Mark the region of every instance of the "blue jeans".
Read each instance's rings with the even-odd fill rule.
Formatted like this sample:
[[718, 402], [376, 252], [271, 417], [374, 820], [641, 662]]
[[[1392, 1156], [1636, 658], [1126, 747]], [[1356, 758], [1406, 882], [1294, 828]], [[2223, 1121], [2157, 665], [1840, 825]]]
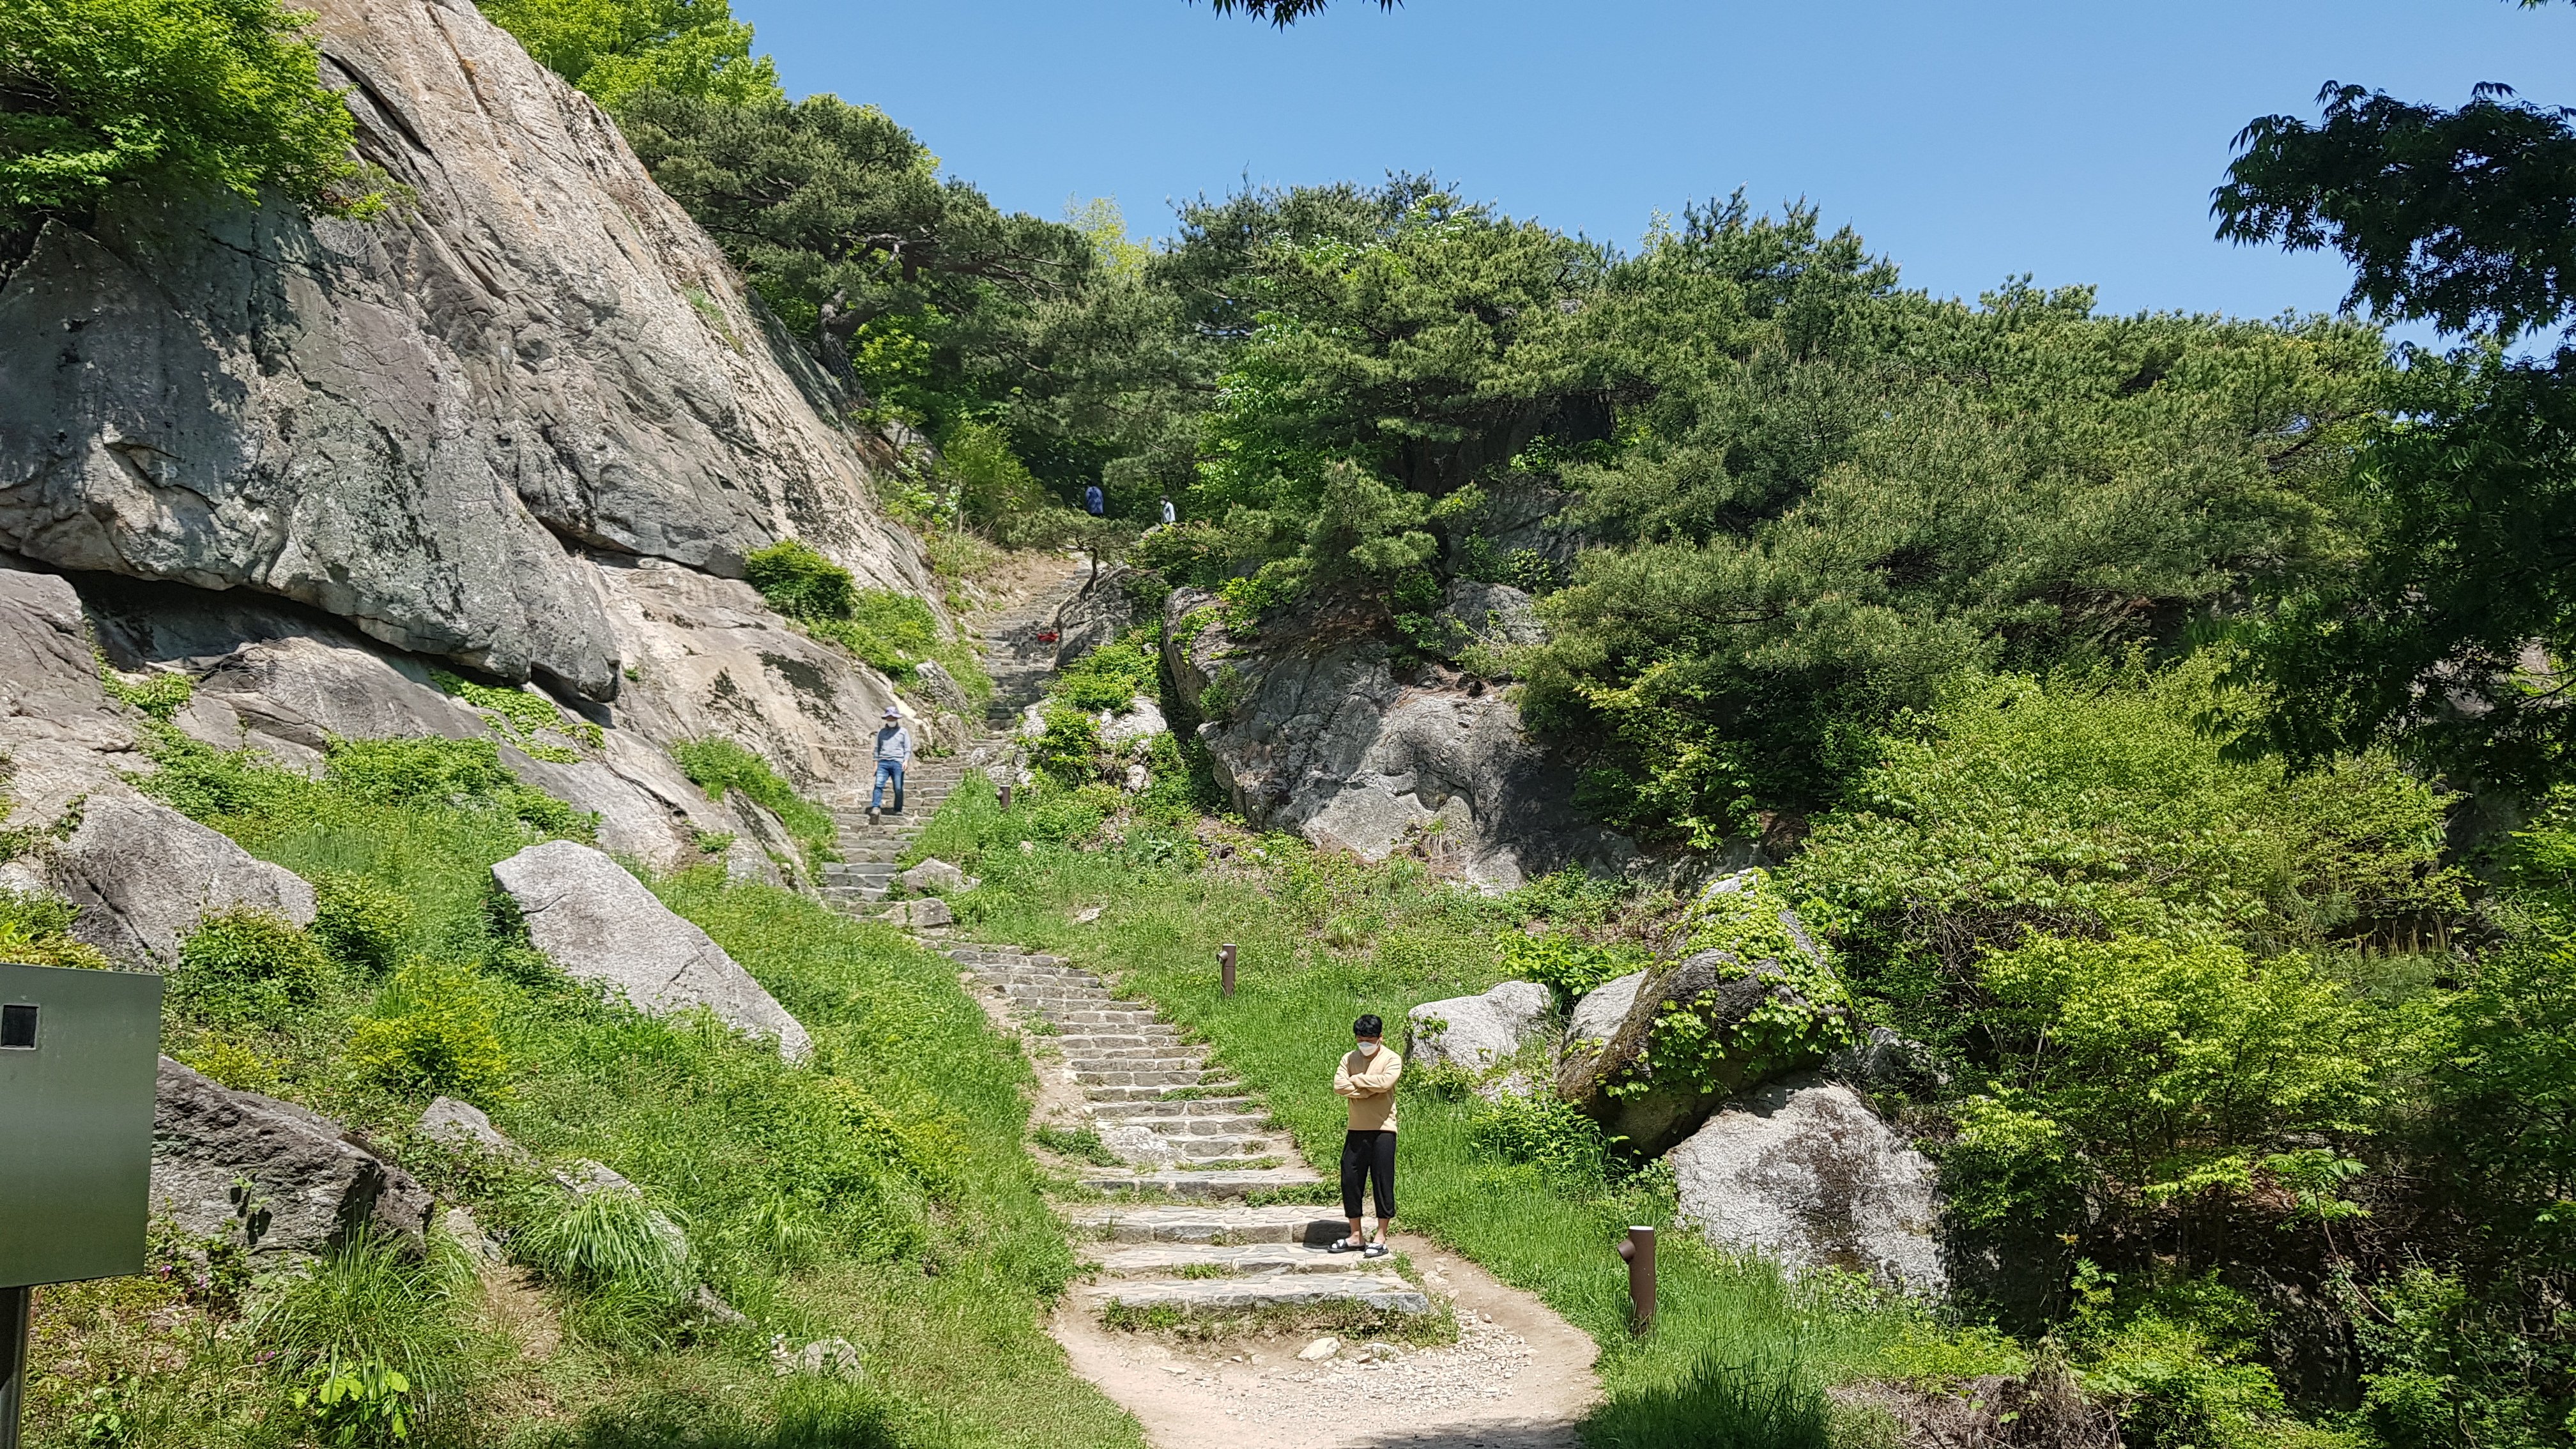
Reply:
[[887, 782], [892, 782], [895, 798], [895, 811], [901, 812], [903, 804], [903, 784], [904, 762], [899, 760], [881, 759], [876, 762], [875, 784], [870, 809], [882, 808]]

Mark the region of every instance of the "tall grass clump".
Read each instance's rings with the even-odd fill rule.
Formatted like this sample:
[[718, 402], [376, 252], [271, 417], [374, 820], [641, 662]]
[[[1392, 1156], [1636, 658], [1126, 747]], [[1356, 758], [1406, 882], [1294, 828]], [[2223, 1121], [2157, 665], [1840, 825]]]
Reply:
[[434, 1233], [425, 1256], [384, 1234], [361, 1230], [305, 1272], [286, 1276], [248, 1323], [249, 1335], [278, 1376], [295, 1380], [335, 1363], [353, 1366], [379, 1365], [400, 1371], [419, 1391], [424, 1407], [435, 1408], [441, 1396], [461, 1389], [475, 1378], [477, 1350], [466, 1322], [477, 1284], [472, 1262], [453, 1241]]
[[965, 689], [971, 703], [980, 706], [991, 698], [992, 686], [974, 650], [965, 641], [950, 637], [927, 602], [908, 594], [859, 587], [850, 572], [800, 540], [788, 539], [746, 555], [746, 578], [773, 609], [804, 626], [812, 635], [831, 641], [899, 683], [912, 683], [919, 664], [934, 659]]
[[837, 859], [837, 824], [829, 811], [804, 797], [759, 754], [727, 738], [709, 737], [678, 742], [670, 751], [690, 780], [707, 791], [709, 799], [721, 801], [728, 790], [737, 791], [774, 815], [804, 853], [809, 873], [823, 862]]

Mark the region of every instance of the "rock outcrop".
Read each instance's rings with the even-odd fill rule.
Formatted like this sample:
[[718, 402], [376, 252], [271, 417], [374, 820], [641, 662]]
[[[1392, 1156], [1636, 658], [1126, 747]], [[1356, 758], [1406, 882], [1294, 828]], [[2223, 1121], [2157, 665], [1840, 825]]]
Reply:
[[195, 1237], [228, 1239], [258, 1255], [319, 1255], [343, 1245], [361, 1230], [384, 1234], [418, 1252], [434, 1203], [422, 1185], [339, 1124], [300, 1106], [225, 1086], [167, 1057], [159, 1066], [150, 1184], [152, 1210]]
[[1607, 1044], [1625, 1022], [1648, 972], [1638, 971], [1621, 976], [1601, 985], [1578, 1000], [1570, 1014], [1567, 1038], [1569, 1052], [1594, 1051]]
[[1138, 622], [1138, 608], [1129, 587], [1136, 571], [1122, 564], [1110, 564], [1084, 580], [1080, 588], [1058, 607], [1053, 624], [1057, 638], [1054, 655], [1055, 667], [1060, 669], [1134, 628]]
[[78, 595], [61, 577], [25, 570], [0, 554], [0, 758], [0, 790], [15, 810], [0, 807], [0, 824], [16, 829], [42, 828], [56, 822], [82, 795], [119, 786], [120, 772], [142, 765], [131, 723], [107, 697], [99, 681]]
[[310, 924], [317, 910], [312, 885], [284, 868], [256, 859], [230, 839], [157, 802], [128, 793], [92, 797], [83, 807], [80, 827], [67, 839], [37, 854], [48, 884], [81, 909], [71, 933], [116, 959], [133, 965], [165, 966], [175, 959], [181, 943], [207, 913], [244, 906], [272, 912], [298, 925]]
[[1940, 1210], [1934, 1165], [1877, 1116], [1852, 1089], [1812, 1073], [1776, 1080], [1725, 1104], [1669, 1155], [1677, 1178], [1680, 1214], [1715, 1244], [1767, 1254], [1793, 1270], [1835, 1267], [1867, 1275], [1882, 1286], [1935, 1297], [1950, 1287], [1939, 1236]]
[[[1792, 912], [1763, 886], [1758, 872], [1748, 872], [1714, 884], [1683, 928], [1697, 949], [1677, 962], [1651, 969], [1635, 984], [1616, 1030], [1595, 1038], [1613, 1001], [1590, 1013], [1578, 1009], [1573, 1045], [1559, 1066], [1557, 1089], [1613, 1135], [1624, 1137], [1641, 1153], [1662, 1154], [1690, 1135], [1724, 1100], [1774, 1077], [1817, 1065], [1830, 1049], [1832, 1032], [1799, 1033], [1787, 1043], [1742, 1044], [1736, 1030], [1766, 1006], [1821, 1026], [1840, 1021], [1844, 1008], [1829, 963]], [[1669, 1036], [1668, 1007], [1696, 1022], [1704, 1036], [1686, 1047]], [[1750, 918], [1733, 918], [1711, 907], [1721, 896], [1749, 902]], [[1813, 1000], [1809, 991], [1820, 981], [1830, 998]], [[1762, 954], [1776, 939], [1780, 954]]]
[[880, 521], [860, 451], [815, 409], [835, 401], [701, 231], [654, 184], [606, 116], [462, 0], [319, 0], [313, 30], [326, 83], [345, 88], [363, 158], [404, 189], [403, 199], [372, 222], [308, 219], [287, 205], [132, 197], [110, 203], [87, 231], [52, 222], [0, 291], [0, 338], [50, 340], [0, 349], [0, 544], [51, 565], [275, 594], [312, 605], [393, 646], [604, 701], [622, 685], [619, 637], [579, 551], [667, 560], [717, 574], [738, 574], [744, 553], [788, 534], [803, 538], [874, 584], [935, 598], [912, 544]]
[[608, 983], [640, 1010], [660, 1014], [701, 1008], [745, 1034], [773, 1040], [791, 1061], [811, 1054], [807, 1031], [699, 927], [674, 914], [622, 867], [601, 852], [570, 841], [554, 840], [530, 847], [492, 866], [493, 877], [522, 912], [532, 943], [572, 977]]
[[487, 1114], [474, 1106], [442, 1095], [435, 1097], [416, 1125], [422, 1136], [497, 1158], [522, 1170], [534, 1172], [540, 1168], [535, 1156], [496, 1129]]
[[1405, 1054], [1408, 1067], [1451, 1065], [1481, 1076], [1511, 1064], [1528, 1045], [1545, 1038], [1553, 999], [1548, 987], [1529, 981], [1505, 981], [1478, 995], [1433, 1001], [1413, 1007], [1408, 1014]]
[[1415, 845], [1463, 878], [1500, 890], [1572, 864], [1603, 873], [1618, 872], [1635, 854], [1634, 844], [1583, 815], [1572, 804], [1572, 773], [1525, 736], [1517, 709], [1499, 691], [1400, 678], [1386, 646], [1371, 639], [1250, 650], [1234, 644], [1214, 619], [1210, 594], [1181, 588], [1166, 603], [1165, 663], [1182, 696], [1196, 700], [1211, 686], [1238, 702], [1198, 727], [1231, 802], [1256, 826], [1294, 831], [1321, 847], [1346, 849], [1373, 861]]

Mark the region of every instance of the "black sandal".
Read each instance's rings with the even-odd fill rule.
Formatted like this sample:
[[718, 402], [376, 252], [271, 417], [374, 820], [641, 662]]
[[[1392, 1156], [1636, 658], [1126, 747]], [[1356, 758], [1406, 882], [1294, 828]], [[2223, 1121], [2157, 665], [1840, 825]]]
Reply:
[[1328, 1251], [1337, 1254], [1355, 1251], [1364, 1251], [1366, 1245], [1358, 1239], [1338, 1239], [1328, 1246]]

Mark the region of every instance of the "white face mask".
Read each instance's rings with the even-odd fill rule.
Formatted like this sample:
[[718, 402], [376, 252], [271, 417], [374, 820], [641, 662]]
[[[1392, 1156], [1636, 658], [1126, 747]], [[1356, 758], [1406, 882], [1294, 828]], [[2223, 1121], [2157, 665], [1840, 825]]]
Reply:
[[1380, 1043], [1364, 1041], [1357, 1043], [1357, 1050], [1363, 1057], [1374, 1056], [1380, 1048]]

